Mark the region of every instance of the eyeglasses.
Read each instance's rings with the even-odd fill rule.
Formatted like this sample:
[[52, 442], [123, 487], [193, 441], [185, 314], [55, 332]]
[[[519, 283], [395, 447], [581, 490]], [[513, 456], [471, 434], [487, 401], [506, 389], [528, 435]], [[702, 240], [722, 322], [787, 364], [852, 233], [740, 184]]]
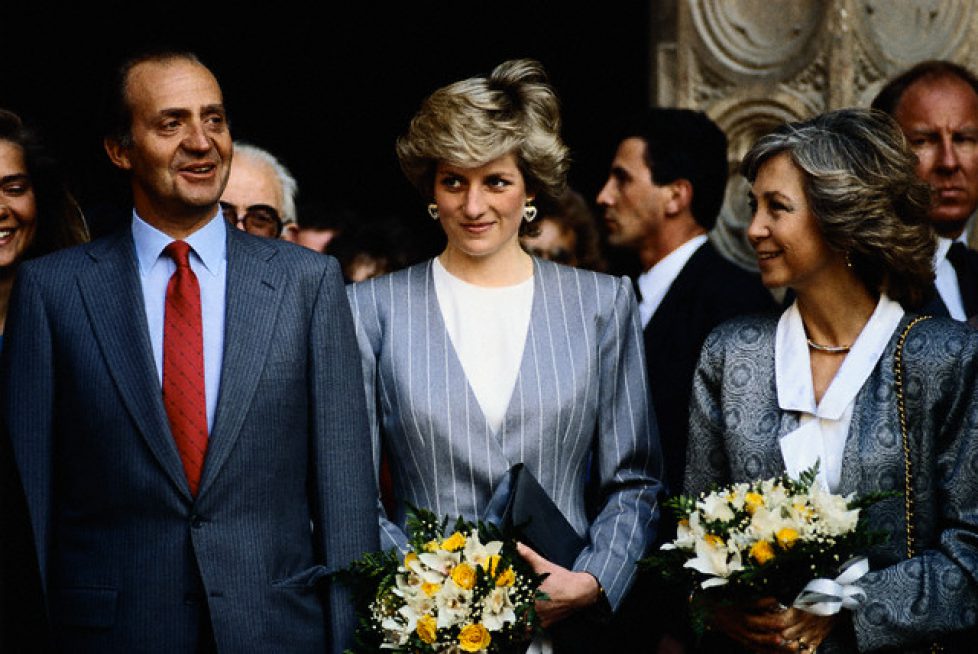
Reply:
[[239, 217], [238, 208], [234, 205], [223, 201], [219, 203], [223, 216], [228, 223], [237, 227], [239, 224], [249, 233], [260, 236], [271, 237], [278, 237], [282, 231], [283, 225], [281, 218], [275, 208], [264, 204], [252, 205], [244, 209], [244, 215]]

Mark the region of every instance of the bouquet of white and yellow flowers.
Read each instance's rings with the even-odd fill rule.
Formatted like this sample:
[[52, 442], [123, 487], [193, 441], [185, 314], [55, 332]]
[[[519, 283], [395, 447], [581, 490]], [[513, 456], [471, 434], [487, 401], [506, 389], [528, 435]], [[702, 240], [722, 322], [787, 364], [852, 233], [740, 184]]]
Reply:
[[407, 524], [409, 547], [402, 559], [395, 551], [367, 554], [349, 569], [360, 591], [361, 619], [356, 639], [364, 651], [390, 650], [394, 652], [427, 653], [497, 653], [523, 651], [540, 627], [534, 606], [536, 600], [545, 596], [537, 591], [545, 576], [536, 574], [517, 553], [515, 536], [505, 536], [493, 525], [457, 519], [450, 530], [448, 517], [440, 521], [429, 511], [412, 508]]
[[868, 529], [860, 515], [863, 508], [893, 494], [880, 492], [860, 499], [829, 493], [817, 480], [818, 464], [793, 480], [788, 475], [751, 483], [739, 483], [704, 493], [698, 497], [680, 496], [665, 502], [679, 517], [676, 538], [639, 564], [645, 569], [652, 571], [689, 598], [694, 631], [701, 634], [711, 606], [720, 603], [748, 603], [764, 597], [774, 597], [782, 604], [826, 616], [858, 605], [864, 595], [855, 583], [869, 568], [865, 558], [860, 556], [886, 536]]

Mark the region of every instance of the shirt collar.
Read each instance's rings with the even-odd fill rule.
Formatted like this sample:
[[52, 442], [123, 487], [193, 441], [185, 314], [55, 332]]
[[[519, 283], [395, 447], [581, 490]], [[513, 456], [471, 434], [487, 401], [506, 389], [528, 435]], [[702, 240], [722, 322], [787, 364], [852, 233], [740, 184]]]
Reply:
[[882, 293], [877, 307], [857, 338], [822, 398], [820, 404], [815, 404], [810, 358], [804, 326], [795, 301], [782, 315], [777, 326], [775, 348], [775, 372], [779, 406], [782, 410], [805, 412], [824, 419], [839, 420], [856, 396], [875, 367], [904, 314], [903, 308]]
[[642, 316], [643, 324], [647, 324], [671, 286], [694, 253], [708, 240], [707, 234], [700, 234], [684, 243], [639, 276], [636, 281], [641, 295], [640, 310]]
[[[221, 263], [226, 259], [226, 232], [225, 221], [216, 219], [220, 216], [219, 208], [216, 214], [203, 226], [184, 239], [200, 260], [207, 271], [213, 275], [219, 274]], [[141, 274], [146, 275], [160, 257], [164, 248], [175, 239], [157, 229], [141, 218], [133, 209], [132, 233]]]

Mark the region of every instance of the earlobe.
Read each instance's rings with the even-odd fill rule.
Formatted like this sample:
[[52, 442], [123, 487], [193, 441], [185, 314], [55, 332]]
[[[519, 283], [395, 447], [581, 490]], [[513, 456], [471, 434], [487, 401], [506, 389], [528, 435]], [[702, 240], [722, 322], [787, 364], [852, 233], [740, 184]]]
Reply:
[[292, 243], [296, 243], [298, 239], [298, 233], [299, 229], [298, 225], [294, 223], [289, 224], [285, 225], [282, 233], [281, 238]]
[[668, 185], [669, 195], [665, 207], [667, 214], [677, 214], [689, 209], [692, 200], [693, 192], [692, 184], [687, 179], [678, 179]]
[[111, 162], [117, 167], [124, 170], [130, 170], [132, 166], [128, 154], [128, 148], [124, 146], [114, 139], [106, 137], [103, 141], [104, 148]]

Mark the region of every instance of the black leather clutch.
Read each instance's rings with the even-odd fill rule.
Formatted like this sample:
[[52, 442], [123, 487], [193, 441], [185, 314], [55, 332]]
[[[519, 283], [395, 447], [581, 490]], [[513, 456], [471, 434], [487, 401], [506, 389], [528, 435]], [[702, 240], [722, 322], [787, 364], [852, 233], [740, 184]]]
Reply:
[[579, 536], [544, 489], [521, 462], [512, 466], [508, 473], [508, 497], [502, 513], [502, 524], [504, 528], [514, 527], [519, 531], [522, 541], [548, 560], [571, 570], [575, 561], [586, 544], [585, 539]]

